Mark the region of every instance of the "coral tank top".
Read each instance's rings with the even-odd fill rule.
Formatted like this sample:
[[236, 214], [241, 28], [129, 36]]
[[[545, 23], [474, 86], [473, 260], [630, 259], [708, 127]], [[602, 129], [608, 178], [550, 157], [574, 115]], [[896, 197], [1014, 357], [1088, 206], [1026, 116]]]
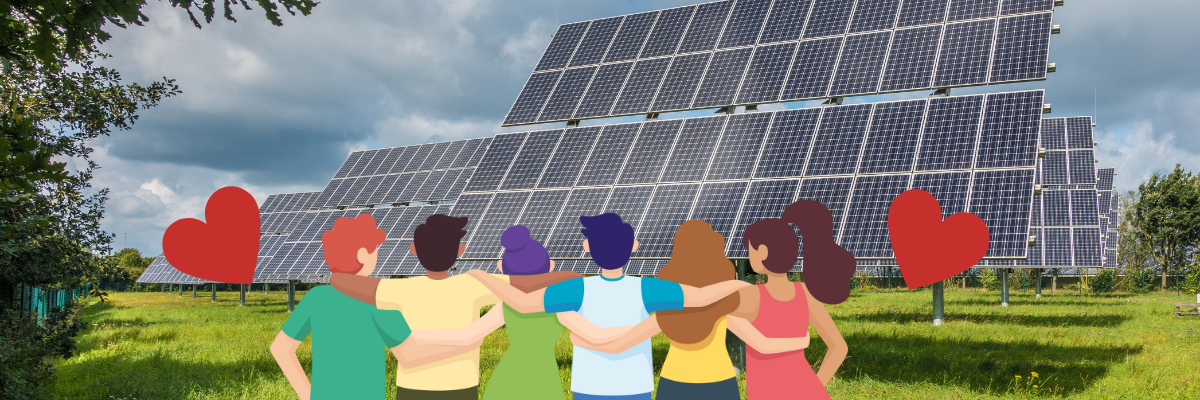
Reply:
[[[803, 350], [771, 354], [763, 354], [748, 346], [747, 351], [746, 392], [749, 399], [761, 400], [768, 399], [830, 399], [828, 394], [805, 358]], [[752, 323], [764, 336], [775, 338], [804, 336], [808, 333], [809, 317], [807, 300], [802, 284], [794, 281], [795, 294], [792, 300], [780, 301], [772, 298], [765, 285], [758, 285], [760, 298], [759, 312]]]

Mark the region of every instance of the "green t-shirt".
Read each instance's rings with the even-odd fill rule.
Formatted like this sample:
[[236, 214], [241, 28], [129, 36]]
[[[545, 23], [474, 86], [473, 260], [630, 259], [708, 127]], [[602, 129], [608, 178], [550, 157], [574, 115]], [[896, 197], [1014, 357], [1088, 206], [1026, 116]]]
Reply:
[[282, 327], [282, 331], [291, 338], [302, 341], [311, 333], [313, 337], [312, 352], [312, 383], [311, 400], [334, 399], [367, 398], [380, 399], [386, 395], [386, 354], [381, 351], [383, 347], [390, 348], [400, 345], [412, 332], [400, 311], [378, 309], [374, 306], [353, 299], [337, 291], [332, 286], [322, 285], [309, 290]]

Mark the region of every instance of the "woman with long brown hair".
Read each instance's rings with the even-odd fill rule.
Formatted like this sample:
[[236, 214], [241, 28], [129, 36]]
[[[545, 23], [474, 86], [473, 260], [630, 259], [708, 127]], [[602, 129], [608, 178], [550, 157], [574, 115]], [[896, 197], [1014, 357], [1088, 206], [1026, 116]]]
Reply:
[[[734, 294], [708, 306], [672, 311], [660, 311], [635, 327], [627, 334], [619, 339], [599, 345], [587, 342], [573, 334], [571, 339], [576, 345], [611, 353], [622, 351], [626, 347], [646, 339], [661, 330], [671, 341], [671, 346], [661, 371], [655, 399], [740, 399], [735, 369], [729, 357], [725, 343], [727, 324], [727, 315], [739, 308], [739, 294]], [[702, 287], [737, 278], [732, 262], [724, 256], [725, 238], [704, 221], [691, 220], [683, 223], [676, 231], [671, 261], [659, 272], [658, 278], [697, 287]], [[738, 335], [769, 352], [793, 351], [807, 346], [808, 337], [780, 338], [766, 338], [751, 327]]]

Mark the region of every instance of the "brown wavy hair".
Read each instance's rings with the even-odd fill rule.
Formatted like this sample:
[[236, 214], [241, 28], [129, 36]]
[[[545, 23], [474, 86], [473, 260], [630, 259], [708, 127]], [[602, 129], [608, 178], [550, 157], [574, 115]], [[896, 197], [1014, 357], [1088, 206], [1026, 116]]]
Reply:
[[[736, 272], [732, 262], [724, 255], [725, 239], [720, 233], [714, 232], [710, 224], [700, 220], [690, 220], [683, 223], [677, 230], [675, 235], [671, 260], [660, 271], [658, 278], [695, 287], [702, 287], [736, 278]], [[658, 311], [657, 318], [663, 333], [671, 340], [679, 343], [688, 344], [698, 343], [708, 337], [718, 319], [734, 311], [739, 306], [739, 297], [737, 292], [706, 307], [690, 308], [674, 311]]]

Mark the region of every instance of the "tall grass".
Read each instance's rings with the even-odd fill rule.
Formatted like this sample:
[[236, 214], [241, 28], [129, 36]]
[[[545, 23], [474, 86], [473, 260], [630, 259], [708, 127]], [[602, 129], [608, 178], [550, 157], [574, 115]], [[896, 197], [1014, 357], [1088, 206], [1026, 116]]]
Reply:
[[[1013, 292], [1008, 307], [999, 307], [999, 292], [949, 289], [946, 293], [946, 324], [935, 328], [930, 324], [930, 292], [875, 290], [855, 290], [848, 302], [828, 308], [850, 347], [849, 356], [829, 388], [834, 399], [998, 399], [1043, 398], [1102, 399], [1114, 398], [1161, 399], [1196, 398], [1200, 377], [1200, 318], [1173, 318], [1172, 301], [1194, 301], [1194, 297], [1152, 294], [1134, 295], [1084, 296], [1063, 291], [1037, 299], [1029, 292]], [[90, 303], [82, 313], [88, 328], [79, 338], [77, 356], [55, 362], [57, 373], [56, 391], [61, 397], [77, 399], [286, 399], [295, 397], [267, 349], [286, 317], [284, 292], [249, 293], [246, 307], [237, 306], [237, 292], [218, 292], [218, 300], [152, 293], [114, 293], [106, 303]], [[481, 392], [509, 342], [503, 327], [488, 337], [481, 351]], [[571, 349], [565, 330], [555, 351], [564, 388], [569, 388]], [[669, 347], [661, 334], [653, 339], [656, 375]], [[826, 350], [816, 337], [806, 355], [816, 366]], [[311, 348], [307, 340], [298, 353], [305, 366], [311, 363]], [[389, 388], [393, 385], [395, 362], [389, 355]]]

